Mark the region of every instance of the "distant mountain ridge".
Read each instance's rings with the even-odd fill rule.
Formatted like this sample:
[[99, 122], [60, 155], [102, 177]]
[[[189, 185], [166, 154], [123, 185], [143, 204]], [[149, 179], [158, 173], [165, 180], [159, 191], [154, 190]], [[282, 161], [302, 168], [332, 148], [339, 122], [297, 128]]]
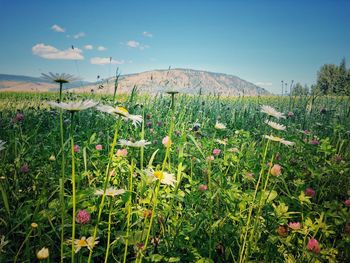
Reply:
[[[252, 83], [233, 75], [191, 69], [175, 68], [176, 69], [144, 71], [146, 72], [130, 74], [120, 76], [118, 83], [118, 92], [125, 93], [130, 93], [132, 89], [136, 86], [139, 92], [153, 94], [162, 93], [175, 90], [182, 93], [193, 94], [218, 94], [231, 96], [244, 95], [248, 95], [252, 96], [259, 95], [266, 95], [270, 94], [268, 91]], [[2, 74], [0, 74], [0, 91], [22, 91], [50, 91], [57, 90], [57, 85], [40, 78]], [[111, 77], [94, 83], [78, 81], [64, 86], [76, 92], [88, 92], [113, 94], [114, 90], [115, 77]]]
[[[270, 94], [268, 91], [252, 83], [232, 75], [221, 73], [217, 73], [199, 70], [176, 68], [175, 69], [165, 70], [155, 70], [132, 74], [124, 75], [120, 76], [118, 83], [118, 92], [130, 92], [135, 85], [140, 92], [155, 94], [175, 90], [182, 93], [193, 94], [218, 94], [235, 96], [240, 95], [266, 95]], [[85, 87], [75, 88], [74, 90], [82, 92], [114, 93], [114, 87], [115, 77], [113, 77], [108, 79]]]

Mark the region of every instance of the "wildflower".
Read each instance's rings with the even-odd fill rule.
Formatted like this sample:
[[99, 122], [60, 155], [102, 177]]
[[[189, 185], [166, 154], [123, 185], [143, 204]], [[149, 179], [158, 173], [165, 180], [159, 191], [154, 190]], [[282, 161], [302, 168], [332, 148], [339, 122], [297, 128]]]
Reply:
[[146, 126], [151, 128], [152, 126], [152, 122], [150, 121], [149, 120], [146, 124]]
[[342, 159], [341, 155], [337, 154], [335, 154], [334, 159], [335, 162], [341, 162], [342, 160]]
[[199, 131], [199, 130], [201, 126], [199, 123], [194, 123], [193, 126], [192, 131], [196, 132]]
[[248, 180], [253, 180], [254, 178], [254, 174], [250, 172], [249, 174], [249, 172], [245, 174], [247, 175], [246, 176]]
[[275, 157], [275, 160], [280, 161], [281, 159], [281, 154], [279, 153], [277, 153]]
[[280, 165], [276, 164], [274, 164], [271, 169], [270, 171], [271, 175], [276, 176], [280, 176], [282, 172], [281, 169], [282, 171], [282, 167]]
[[306, 188], [304, 192], [306, 196], [313, 197], [314, 197], [316, 193], [315, 190], [310, 187], [309, 187], [307, 188]]
[[212, 156], [209, 156], [205, 159], [208, 161], [214, 161], [214, 156], [210, 155]]
[[319, 145], [320, 143], [318, 140], [314, 139], [313, 139], [308, 142], [312, 145]]
[[[123, 189], [116, 189], [112, 187], [110, 187], [106, 189], [105, 195], [107, 196], [114, 197], [118, 195], [121, 195], [125, 193], [125, 190]], [[104, 191], [103, 189], [100, 189], [95, 191], [95, 195], [103, 195]]]
[[171, 143], [171, 138], [170, 140], [169, 136], [167, 136], [163, 138], [162, 143], [165, 147], [170, 147]]
[[4, 150], [5, 149], [4, 145], [7, 143], [4, 141], [0, 140], [0, 151]]
[[152, 143], [150, 142], [145, 141], [147, 140], [142, 140], [134, 142], [129, 141], [122, 139], [120, 139], [118, 143], [120, 145], [125, 146], [134, 147], [138, 148], [147, 146], [148, 145]]
[[147, 115], [146, 113], [146, 119], [151, 119], [152, 118], [152, 114], [148, 113]]
[[103, 148], [104, 147], [100, 144], [99, 144], [95, 146], [95, 149], [99, 151], [101, 151]]
[[76, 219], [75, 219], [77, 223], [82, 224], [86, 224], [90, 221], [91, 217], [90, 213], [88, 211], [84, 210], [79, 210], [76, 215]]
[[296, 143], [289, 141], [288, 141], [283, 138], [278, 137], [276, 136], [268, 135], [264, 135], [264, 139], [265, 138], [272, 141], [279, 142], [282, 144], [283, 144], [287, 146], [292, 146]]
[[24, 115], [21, 113], [17, 113], [15, 117], [13, 119], [13, 123], [22, 122], [24, 119]]
[[302, 131], [304, 134], [309, 135], [311, 132], [309, 130], [306, 130]]
[[208, 190], [208, 186], [203, 184], [199, 185], [198, 189], [201, 191], [205, 191]]
[[218, 139], [216, 139], [216, 142], [219, 144], [223, 145], [227, 145], [227, 139], [222, 140]]
[[49, 158], [50, 161], [55, 161], [56, 160], [55, 155], [52, 154]]
[[288, 224], [289, 228], [290, 228], [294, 230], [298, 230], [302, 227], [301, 226], [300, 222], [291, 222]]
[[294, 113], [292, 112], [288, 112], [287, 115], [289, 117], [293, 117], [294, 115]]
[[143, 213], [143, 216], [146, 218], [150, 218], [152, 214], [152, 210], [147, 209], [147, 211], [146, 209]]
[[98, 103], [91, 100], [87, 100], [85, 101], [70, 102], [66, 103], [62, 102], [59, 103], [50, 101], [48, 103], [50, 106], [66, 110], [71, 112], [75, 112], [85, 110], [96, 106]]
[[116, 153], [116, 156], [119, 157], [126, 157], [128, 153], [127, 149], [118, 149]]
[[[74, 241], [75, 253], [77, 253], [79, 252], [81, 248], [86, 247], [91, 251], [94, 246], [95, 245], [99, 243], [99, 241], [97, 241], [98, 237], [96, 238], [94, 242], [93, 241], [93, 237], [86, 238], [84, 235], [81, 239], [75, 239]], [[73, 242], [71, 241], [73, 240], [68, 240], [69, 243]]]
[[277, 110], [270, 106], [266, 105], [262, 105], [261, 108], [261, 112], [265, 113], [270, 116], [276, 117], [277, 119], [282, 118], [287, 118], [283, 115], [284, 114], [277, 111]]
[[320, 252], [320, 248], [319, 244], [317, 240], [313, 238], [312, 238], [308, 241], [307, 248], [308, 250], [313, 252], [317, 254]]
[[162, 121], [157, 121], [157, 126], [160, 126], [158, 127], [162, 126]]
[[237, 148], [231, 148], [226, 151], [234, 153], [239, 153], [239, 149]]
[[34, 222], [32, 222], [31, 225], [32, 228], [34, 229], [38, 227], [38, 224]]
[[215, 125], [215, 129], [221, 130], [226, 129], [226, 126], [224, 124], [217, 121]]
[[21, 172], [24, 173], [28, 173], [29, 172], [29, 168], [28, 164], [23, 164], [21, 168], [20, 169]]
[[214, 149], [212, 153], [214, 156], [218, 156], [220, 153], [221, 152], [220, 149]]
[[36, 253], [36, 256], [38, 260], [43, 260], [48, 258], [49, 256], [49, 249], [45, 247], [44, 247]]
[[79, 153], [80, 152], [80, 148], [79, 145], [75, 144], [74, 147], [74, 153]]
[[174, 177], [174, 174], [170, 174], [166, 172], [160, 171], [154, 171], [150, 169], [145, 171], [148, 176], [152, 178], [152, 181], [159, 180], [160, 180], [161, 183], [166, 185], [175, 186], [174, 183], [176, 183], [176, 181]]
[[78, 78], [77, 78], [72, 75], [64, 73], [60, 74], [58, 73], [54, 74], [51, 72], [50, 72], [47, 74], [42, 73], [42, 78], [43, 78], [50, 81], [58, 83], [66, 83], [78, 80]]
[[265, 120], [265, 124], [266, 124], [273, 128], [273, 129], [280, 130], [285, 130], [286, 128], [286, 126], [282, 125], [272, 121]]
[[345, 206], [350, 207], [350, 199], [348, 199], [344, 201]]
[[279, 236], [283, 237], [287, 237], [288, 235], [288, 230], [287, 226], [281, 225], [277, 228], [277, 232]]

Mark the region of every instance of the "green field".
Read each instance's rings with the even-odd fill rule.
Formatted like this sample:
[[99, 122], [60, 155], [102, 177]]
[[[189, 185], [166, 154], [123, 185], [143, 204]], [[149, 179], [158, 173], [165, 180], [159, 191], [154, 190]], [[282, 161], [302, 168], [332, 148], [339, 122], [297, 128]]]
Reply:
[[[62, 109], [49, 102], [58, 100], [58, 94], [0, 93], [0, 262], [36, 262], [37, 258], [49, 251], [48, 262], [350, 262], [350, 101], [348, 97], [308, 96], [234, 97], [174, 95], [173, 105], [169, 94], [153, 97], [136, 94], [119, 96], [114, 103], [112, 96], [90, 96], [64, 93], [63, 102], [79, 101], [90, 99], [99, 104], [86, 110], [72, 111]], [[262, 112], [264, 104], [274, 108], [269, 114]], [[111, 105], [110, 112], [106, 113], [102, 105]]]

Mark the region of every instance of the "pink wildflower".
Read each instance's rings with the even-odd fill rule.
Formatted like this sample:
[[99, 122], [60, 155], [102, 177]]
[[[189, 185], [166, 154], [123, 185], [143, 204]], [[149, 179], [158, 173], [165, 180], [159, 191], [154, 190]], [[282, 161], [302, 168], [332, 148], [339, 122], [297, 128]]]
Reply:
[[220, 153], [221, 152], [220, 149], [216, 149], [218, 148], [214, 149], [212, 153], [214, 156], [218, 156]]
[[306, 196], [313, 197], [317, 194], [316, 193], [314, 189], [310, 187], [309, 187], [307, 188], [306, 188], [304, 192]]
[[95, 149], [99, 151], [101, 151], [103, 148], [104, 147], [100, 144], [99, 144], [95, 146]]
[[169, 136], [167, 136], [163, 138], [162, 143], [165, 147], [169, 147], [171, 144], [171, 138], [170, 140]]
[[308, 250], [313, 252], [317, 254], [320, 252], [320, 248], [319, 244], [317, 240], [313, 238], [311, 238], [308, 243], [307, 246], [307, 248]]
[[205, 191], [208, 190], [208, 186], [203, 184], [199, 185], [199, 188], [197, 188], [201, 191]]
[[290, 228], [294, 230], [298, 230], [302, 227], [301, 226], [300, 222], [291, 222], [288, 224], [289, 228]]
[[20, 169], [21, 172], [24, 173], [28, 173], [29, 171], [29, 167], [27, 163], [25, 163], [25, 165], [24, 163]]
[[24, 119], [24, 115], [21, 113], [17, 113], [13, 120], [14, 123], [23, 121]]
[[75, 145], [74, 146], [74, 153], [79, 153], [80, 152], [80, 148], [77, 144]]
[[318, 140], [314, 139], [313, 139], [308, 142], [312, 145], [319, 145], [320, 143]]
[[271, 175], [276, 176], [280, 176], [282, 173], [282, 167], [278, 164], [274, 164], [270, 171]]
[[76, 222], [80, 224], [86, 224], [90, 221], [91, 217], [89, 212], [83, 209], [84, 210], [79, 210], [76, 215]]
[[350, 207], [350, 199], [348, 199], [344, 201], [345, 206]]
[[116, 153], [116, 156], [119, 157], [126, 157], [128, 153], [127, 149], [118, 149]]

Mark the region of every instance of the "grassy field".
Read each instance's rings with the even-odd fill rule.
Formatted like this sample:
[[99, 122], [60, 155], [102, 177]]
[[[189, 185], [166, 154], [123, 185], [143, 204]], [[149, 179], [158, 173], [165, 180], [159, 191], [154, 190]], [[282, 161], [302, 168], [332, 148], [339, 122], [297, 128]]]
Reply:
[[[136, 94], [119, 96], [114, 104], [113, 97], [64, 94], [62, 100], [67, 103], [85, 100], [84, 104], [62, 110], [62, 103], [55, 104], [59, 97], [53, 93], [32, 94], [18, 93], [0, 93], [0, 262], [35, 262], [40, 259], [49, 262], [350, 262], [350, 100], [346, 97], [245, 97], [189, 96], [178, 94], [149, 97]], [[78, 106], [91, 107], [80, 111]]]

